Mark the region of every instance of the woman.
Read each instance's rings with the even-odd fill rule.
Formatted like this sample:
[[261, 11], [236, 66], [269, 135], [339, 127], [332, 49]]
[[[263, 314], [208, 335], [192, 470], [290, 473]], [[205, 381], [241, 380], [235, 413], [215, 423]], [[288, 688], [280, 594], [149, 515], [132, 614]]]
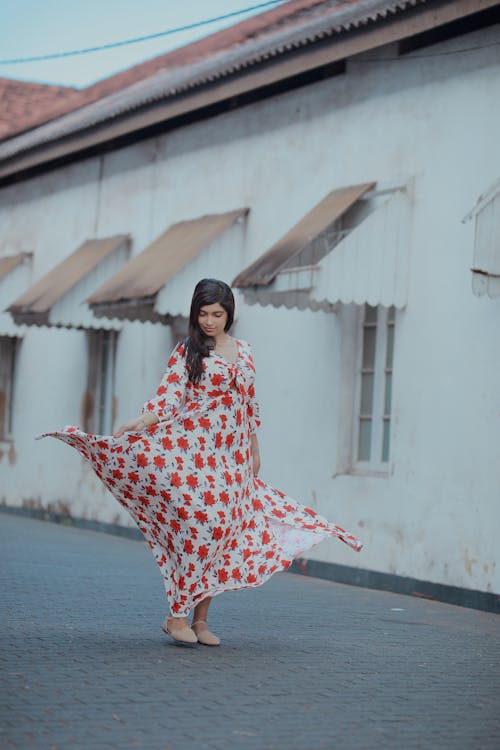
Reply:
[[[99, 477], [135, 520], [153, 552], [162, 574], [171, 611], [162, 628], [176, 641], [217, 646], [221, 642], [207, 627], [207, 615], [212, 596], [225, 591], [260, 585], [274, 573], [289, 567], [293, 558], [329, 536], [336, 536], [359, 552], [362, 546], [356, 538], [257, 478], [260, 462], [257, 429], [260, 423], [254, 389], [255, 369], [249, 344], [228, 335], [234, 319], [234, 297], [227, 283], [205, 278], [195, 288], [191, 305], [188, 338], [175, 347], [155, 396], [145, 404], [140, 416], [120, 427], [112, 437], [88, 435], [73, 427], [48, 434], [71, 444], [90, 461]], [[191, 627], [186, 618], [193, 608]]]

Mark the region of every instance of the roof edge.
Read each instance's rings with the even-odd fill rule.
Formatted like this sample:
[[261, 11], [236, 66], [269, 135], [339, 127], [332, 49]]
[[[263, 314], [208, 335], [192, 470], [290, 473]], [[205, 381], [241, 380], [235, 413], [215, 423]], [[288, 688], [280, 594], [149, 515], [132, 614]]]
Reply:
[[[169, 122], [173, 128], [180, 117], [206, 112], [205, 117], [211, 117], [215, 106], [253, 92], [263, 94], [266, 88], [353, 56], [415, 35], [499, 5], [498, 0], [440, 0], [427, 6], [424, 0], [415, 0], [410, 6], [398, 11], [396, 2], [392, 13], [362, 26], [312, 40], [306, 39], [301, 45], [278, 49], [255, 62], [240, 62], [240, 66], [233, 64], [226, 70], [219, 70], [211, 76], [208, 70], [202, 83], [190, 82], [155, 99], [149, 98], [115, 115], [103, 112], [91, 126], [82, 127], [76, 126], [63, 136], [49, 137], [40, 143], [21, 149], [12, 156], [1, 158], [2, 148], [0, 143], [0, 185], [30, 175], [34, 170], [43, 171], [63, 163], [80, 159], [125, 141], [138, 140], [148, 135], [151, 128], [161, 126], [167, 130]], [[106, 99], [88, 105], [86, 109], [105, 109]], [[61, 122], [75, 114], [71, 113], [51, 123]], [[11, 147], [18, 139], [14, 138], [6, 142]], [[27, 134], [43, 131], [44, 125]]]

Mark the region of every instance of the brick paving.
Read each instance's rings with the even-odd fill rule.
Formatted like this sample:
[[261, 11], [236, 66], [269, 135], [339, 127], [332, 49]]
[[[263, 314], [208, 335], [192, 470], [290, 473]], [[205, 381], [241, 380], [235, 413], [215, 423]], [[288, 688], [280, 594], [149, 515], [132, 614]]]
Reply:
[[166, 609], [162, 582], [145, 543], [2, 513], [0, 517], [2, 596], [2, 682], [0, 747], [28, 750], [128, 749], [167, 750], [391, 750], [435, 749], [498, 750], [500, 743], [500, 617], [489, 613], [282, 573], [258, 589], [228, 593], [213, 600], [211, 622], [223, 641], [221, 648], [175, 646], [159, 629]]

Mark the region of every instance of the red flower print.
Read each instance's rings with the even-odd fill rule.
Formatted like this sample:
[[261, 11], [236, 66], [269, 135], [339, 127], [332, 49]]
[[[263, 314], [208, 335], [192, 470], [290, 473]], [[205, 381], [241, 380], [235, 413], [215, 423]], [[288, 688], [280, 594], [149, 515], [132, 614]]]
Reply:
[[198, 548], [198, 555], [202, 560], [206, 559], [207, 556], [209, 551], [207, 546], [205, 545], [200, 545]]
[[181, 576], [179, 577], [178, 586], [181, 591], [184, 590], [186, 585], [184, 576]]
[[200, 453], [196, 453], [194, 459], [195, 467], [199, 469], [203, 468], [205, 464], [204, 460]]
[[232, 433], [228, 433], [225, 440], [227, 447], [231, 447], [234, 441], [234, 436]]
[[250, 549], [249, 548], [245, 548], [243, 551], [243, 559], [246, 561], [251, 554], [252, 554]]
[[253, 508], [255, 511], [259, 511], [263, 510], [263, 505], [261, 501], [257, 498], [252, 498], [252, 504]]
[[177, 440], [177, 446], [183, 450], [187, 450], [189, 447], [189, 443], [186, 438], [180, 436]]
[[175, 383], [179, 382], [179, 377], [177, 373], [173, 372], [168, 375], [167, 380], [168, 383]]
[[186, 520], [189, 518], [189, 514], [184, 507], [181, 506], [176, 508], [176, 510], [178, 517], [182, 520]]
[[158, 512], [154, 515], [156, 515], [156, 518], [160, 524], [165, 525], [166, 525], [166, 520], [163, 514]]
[[221, 539], [223, 535], [223, 531], [221, 527], [215, 527], [212, 532], [212, 535], [213, 539], [217, 540]]
[[264, 545], [270, 542], [271, 538], [271, 537], [268, 531], [265, 529], [262, 534], [262, 542]]
[[113, 470], [112, 474], [115, 479], [122, 479], [124, 475], [123, 474], [119, 469], [114, 469], [116, 470]]
[[220, 501], [226, 504], [230, 503], [229, 502], [229, 496], [227, 492], [223, 491], [219, 494], [219, 497]]
[[205, 512], [198, 510], [194, 512], [194, 518], [201, 523], [206, 523], [208, 520], [208, 516]]
[[179, 533], [181, 529], [181, 527], [179, 523], [176, 519], [170, 519], [169, 524], [171, 528], [174, 533]]
[[211, 376], [210, 380], [213, 386], [217, 386], [221, 384], [224, 380], [223, 376], [219, 373], [216, 373]]
[[238, 471], [236, 471], [234, 477], [235, 475], [235, 479], [238, 484], [242, 484], [242, 474]]
[[241, 465], [244, 464], [245, 460], [244, 456], [243, 455], [240, 450], [237, 450], [234, 455], [236, 463]]
[[189, 431], [193, 431], [195, 428], [195, 423], [190, 419], [188, 418], [184, 420], [183, 425], [184, 423], [184, 428]]
[[157, 396], [161, 396], [166, 393], [167, 390], [165, 386], [164, 385], [160, 385], [157, 390], [156, 393]]
[[194, 548], [191, 540], [190, 539], [186, 539], [184, 542], [184, 550], [187, 554], [191, 554], [193, 552]]
[[215, 444], [216, 448], [220, 448], [222, 444], [222, 434], [219, 432], [217, 432], [215, 438]]
[[143, 467], [148, 466], [149, 462], [147, 456], [143, 453], [139, 453], [141, 454], [137, 454], [137, 462], [139, 466]]
[[259, 566], [258, 571], [259, 575], [263, 575], [266, 571], [267, 570], [267, 566], [264, 564], [263, 564]]
[[215, 498], [212, 492], [208, 490], [204, 492], [204, 501], [206, 505], [214, 505], [215, 503]]
[[162, 447], [166, 450], [172, 450], [173, 448], [173, 444], [171, 440], [168, 436], [162, 438]]
[[216, 460], [214, 456], [213, 455], [209, 455], [207, 459], [207, 462], [210, 467], [210, 468], [215, 469], [216, 467]]
[[140, 440], [142, 440], [141, 439], [140, 435], [136, 435], [128, 434], [127, 436], [127, 440], [129, 444], [132, 444]]
[[311, 516], [315, 516], [316, 514], [316, 512], [312, 509], [308, 507], [304, 507], [304, 512]]
[[170, 477], [170, 481], [172, 485], [176, 487], [180, 487], [182, 484], [182, 480], [178, 473], [177, 472], [173, 472]]
[[196, 488], [198, 484], [198, 479], [196, 475], [192, 474], [191, 474], [186, 477], [186, 482], [188, 486], [194, 489], [196, 489]]
[[228, 575], [226, 570], [222, 568], [218, 570], [218, 578], [219, 582], [224, 583], [226, 583], [228, 579]]
[[198, 420], [199, 426], [206, 430], [210, 429], [211, 425], [211, 423], [209, 419], [205, 417], [200, 417]]
[[251, 573], [246, 577], [246, 581], [249, 585], [250, 584], [256, 583], [257, 579], [255, 575], [252, 573]]
[[233, 479], [230, 473], [226, 471], [224, 473], [224, 477], [226, 481], [227, 484], [232, 485], [233, 483]]
[[274, 508], [272, 512], [272, 515], [279, 518], [283, 518], [287, 515], [284, 512], [276, 508]]
[[236, 580], [241, 580], [241, 573], [239, 568], [233, 568], [231, 575], [232, 578]]
[[164, 468], [166, 464], [165, 459], [161, 456], [155, 456], [153, 462], [155, 466], [161, 469], [163, 469]]

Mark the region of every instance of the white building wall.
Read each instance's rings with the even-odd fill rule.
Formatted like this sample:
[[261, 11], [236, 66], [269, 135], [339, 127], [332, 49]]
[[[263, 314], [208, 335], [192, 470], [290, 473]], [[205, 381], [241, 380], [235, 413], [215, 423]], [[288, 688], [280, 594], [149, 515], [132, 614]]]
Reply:
[[[239, 298], [236, 335], [253, 342], [262, 412], [261, 446], [263, 478], [358, 534], [367, 545], [359, 557], [333, 539], [310, 552], [312, 558], [484, 591], [500, 591], [496, 530], [500, 527], [498, 449], [500, 437], [498, 302], [472, 295], [473, 225], [460, 223], [481, 192], [498, 178], [497, 133], [500, 116], [500, 78], [496, 47], [433, 57], [430, 53], [486, 45], [498, 36], [498, 28], [464, 36], [422, 52], [423, 58], [381, 62], [396, 55], [391, 47], [349, 64], [347, 74], [286, 94], [0, 191], [1, 240], [13, 245], [24, 234], [35, 250], [34, 280], [88, 237], [130, 232], [135, 255], [173, 222], [250, 205], [245, 241], [246, 265], [261, 254], [332, 189], [376, 179], [379, 183], [414, 180], [408, 306], [397, 315], [390, 476], [337, 475], [338, 413], [347, 394], [340, 381], [341, 324], [335, 314], [248, 306]], [[32, 436], [57, 425], [78, 422], [87, 371], [84, 333], [32, 328], [23, 343], [16, 387], [15, 460], [0, 459], [1, 495], [9, 504], [65, 502], [74, 515], [128, 523], [118, 504], [107, 495], [75, 453], [52, 441], [32, 442]], [[119, 422], [134, 414], [155, 386], [173, 342], [167, 328], [126, 323], [119, 342], [116, 390]], [[186, 314], [195, 281], [186, 290]]]

